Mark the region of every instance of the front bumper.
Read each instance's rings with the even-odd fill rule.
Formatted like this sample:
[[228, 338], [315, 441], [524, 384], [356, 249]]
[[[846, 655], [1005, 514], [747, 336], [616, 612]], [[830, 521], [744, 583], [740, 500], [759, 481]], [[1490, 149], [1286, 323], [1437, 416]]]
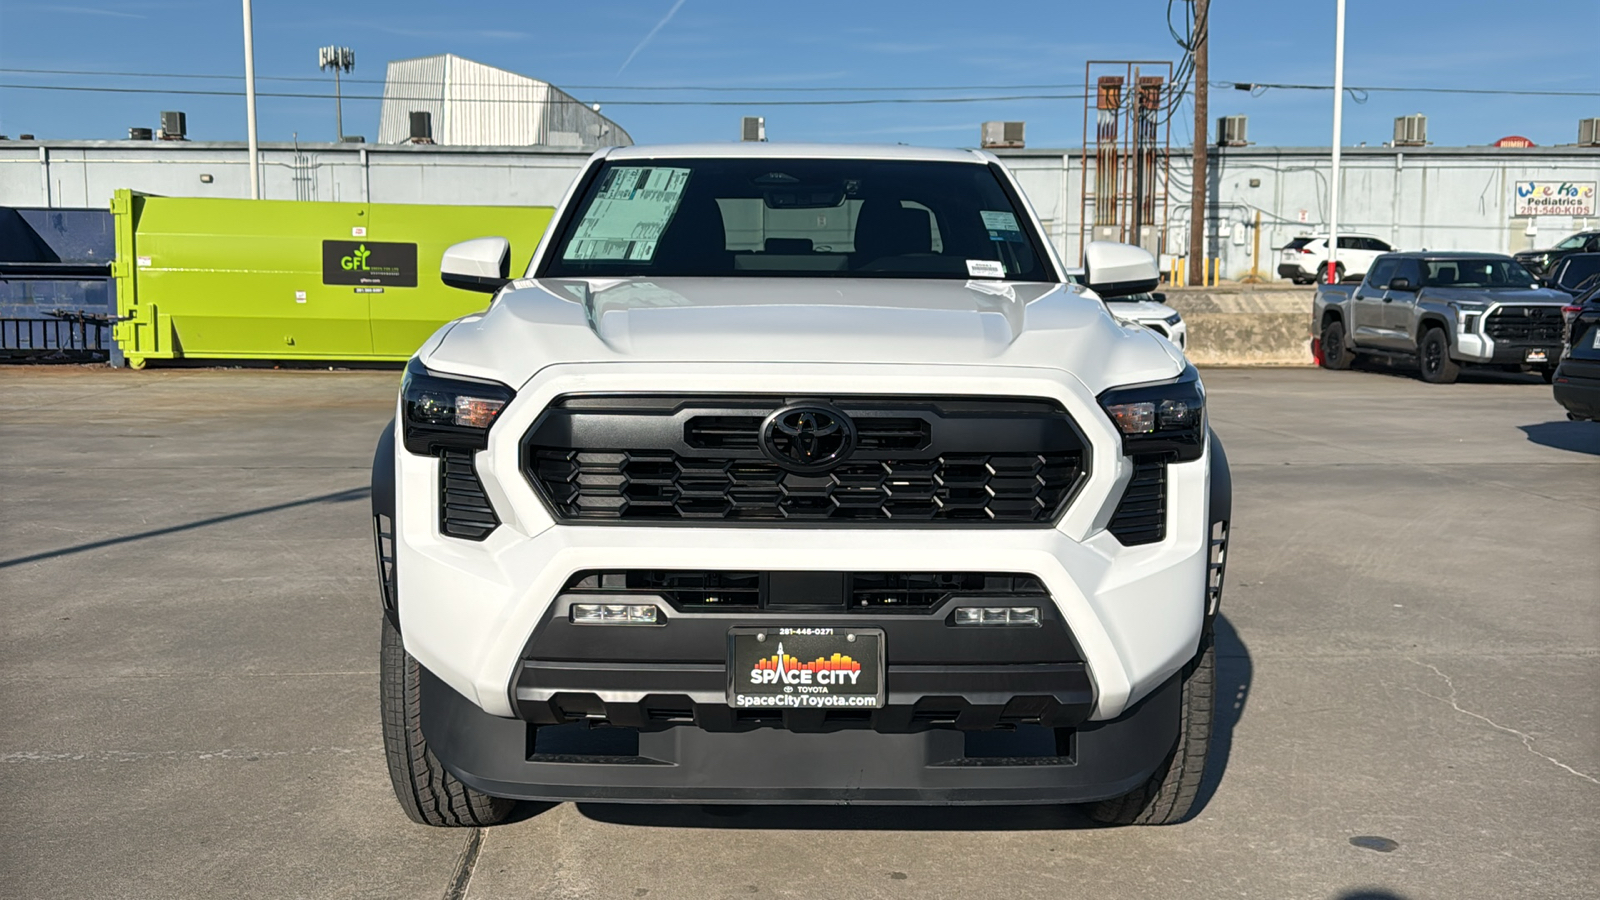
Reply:
[[[1206, 612], [1210, 457], [1168, 465], [1165, 488], [1166, 535], [1152, 543], [1126, 547], [1105, 529], [1135, 471], [1115, 431], [1086, 388], [1064, 372], [996, 367], [872, 366], [783, 367], [672, 364], [551, 367], [520, 388], [474, 462], [501, 524], [481, 542], [451, 538], [438, 533], [439, 461], [396, 449], [396, 549], [399, 619], [408, 652], [450, 688], [493, 717], [516, 717], [515, 689], [530, 641], [574, 572], [623, 568], [786, 571], [905, 572], [973, 571], [1022, 573], [1039, 578], [1077, 651], [1094, 694], [1087, 720], [1112, 720], [1164, 683], [1193, 656]], [[1085, 433], [1092, 476], [1054, 526], [1025, 528], [659, 527], [557, 525], [519, 468], [519, 440], [553, 398], [564, 394], [637, 391], [642, 383], [662, 393], [725, 393], [731, 383], [745, 391], [823, 396], [858, 392], [865, 381], [884, 394], [1031, 396], [1058, 399]]]
[[488, 714], [425, 670], [422, 675], [421, 716], [429, 748], [448, 769], [470, 787], [495, 796], [550, 801], [880, 804], [1048, 804], [1085, 802], [1123, 795], [1145, 782], [1173, 749], [1180, 719], [1180, 685], [1175, 675], [1118, 718], [1069, 728], [1020, 728], [1015, 732], [960, 732], [949, 728], [891, 735], [860, 729], [810, 734], [767, 728], [738, 733], [708, 731], [688, 724], [649, 732], [622, 728], [587, 729], [580, 723], [545, 727]]

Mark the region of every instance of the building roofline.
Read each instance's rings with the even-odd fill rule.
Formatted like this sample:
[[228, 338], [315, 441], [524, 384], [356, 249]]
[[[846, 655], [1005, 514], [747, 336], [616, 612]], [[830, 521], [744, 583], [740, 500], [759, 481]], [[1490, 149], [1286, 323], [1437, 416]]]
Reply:
[[[1391, 157], [1399, 154], [1423, 156], [1447, 156], [1495, 154], [1513, 158], [1524, 156], [1591, 156], [1600, 159], [1600, 147], [1586, 147], [1575, 143], [1525, 148], [1497, 147], [1490, 145], [1440, 146], [1365, 146], [1346, 146], [1341, 148], [1341, 155], [1349, 157]], [[1252, 145], [1244, 147], [1210, 147], [1209, 152], [1212, 157], [1252, 157], [1329, 155], [1332, 149], [1327, 146], [1288, 146]], [[1003, 158], [1082, 156], [1085, 151], [1080, 147], [1065, 148], [1042, 148], [996, 149], [991, 152]], [[1189, 146], [1174, 144], [1171, 150], [1188, 155]]]

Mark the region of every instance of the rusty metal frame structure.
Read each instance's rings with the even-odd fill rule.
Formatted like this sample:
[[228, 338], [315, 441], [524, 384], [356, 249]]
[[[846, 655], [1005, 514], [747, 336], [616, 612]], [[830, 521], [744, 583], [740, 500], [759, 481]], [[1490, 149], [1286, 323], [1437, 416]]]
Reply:
[[[1117, 226], [1119, 240], [1138, 244], [1138, 226], [1159, 225], [1157, 255], [1165, 251], [1170, 189], [1171, 115], [1173, 62], [1160, 60], [1090, 60], [1085, 63], [1085, 97], [1083, 115], [1083, 155], [1080, 161], [1080, 266], [1091, 227]], [[1090, 193], [1087, 180], [1090, 157], [1095, 161], [1097, 188], [1093, 226], [1089, 222]], [[1096, 139], [1092, 146], [1088, 138], [1091, 114], [1096, 119]], [[1110, 203], [1099, 202], [1108, 195]]]

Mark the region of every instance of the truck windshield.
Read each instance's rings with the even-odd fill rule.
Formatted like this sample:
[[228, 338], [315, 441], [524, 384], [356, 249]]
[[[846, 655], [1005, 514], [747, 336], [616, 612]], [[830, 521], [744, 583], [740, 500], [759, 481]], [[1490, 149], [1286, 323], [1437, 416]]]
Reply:
[[1422, 286], [1438, 288], [1530, 288], [1536, 285], [1535, 279], [1522, 264], [1508, 258], [1490, 258], [1476, 259], [1468, 258], [1429, 260], [1423, 262]]
[[565, 217], [539, 277], [690, 276], [787, 277], [992, 278], [1020, 281], [1054, 281], [1028, 218], [995, 170], [988, 166], [956, 162], [837, 159], [714, 158], [606, 161]]

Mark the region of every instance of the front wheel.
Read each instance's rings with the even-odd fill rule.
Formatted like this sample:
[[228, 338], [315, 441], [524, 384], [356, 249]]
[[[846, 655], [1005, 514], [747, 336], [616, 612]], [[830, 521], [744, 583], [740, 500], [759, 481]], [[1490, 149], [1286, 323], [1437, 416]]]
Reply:
[[473, 827], [500, 824], [511, 814], [516, 801], [492, 796], [471, 789], [446, 770], [432, 752], [422, 732], [420, 713], [420, 664], [405, 651], [401, 634], [387, 616], [383, 616], [380, 658], [380, 688], [382, 724], [387, 763], [394, 792], [406, 814], [416, 823], [440, 827]]
[[1212, 634], [1209, 627], [1202, 636], [1200, 650], [1182, 672], [1179, 733], [1177, 743], [1171, 754], [1146, 783], [1127, 795], [1093, 804], [1088, 809], [1089, 816], [1100, 823], [1116, 825], [1167, 825], [1182, 822], [1193, 809], [1204, 776], [1214, 717], [1215, 685], [1215, 654]]
[[1322, 367], [1332, 370], [1341, 370], [1348, 369], [1354, 360], [1354, 354], [1348, 346], [1342, 322], [1335, 320], [1327, 323], [1323, 330], [1320, 341]]
[[1449, 342], [1443, 329], [1435, 327], [1427, 330], [1419, 344], [1418, 351], [1420, 374], [1424, 381], [1435, 384], [1450, 384], [1456, 381], [1461, 367], [1449, 355]]

